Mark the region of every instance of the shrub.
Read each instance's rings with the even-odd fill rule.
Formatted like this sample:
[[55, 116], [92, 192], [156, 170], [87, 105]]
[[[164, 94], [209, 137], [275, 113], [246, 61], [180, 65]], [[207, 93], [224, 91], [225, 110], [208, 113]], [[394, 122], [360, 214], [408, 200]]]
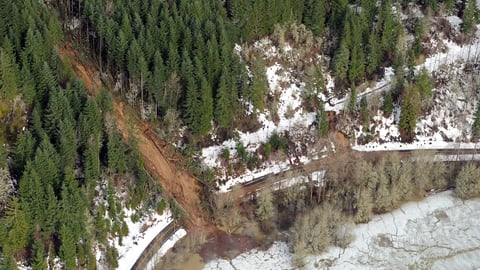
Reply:
[[480, 176], [480, 169], [474, 163], [469, 163], [462, 167], [459, 173], [456, 178], [456, 186], [455, 193], [459, 198], [464, 199], [468, 199], [480, 195], [480, 183], [478, 180]]
[[285, 154], [287, 151], [287, 146], [286, 139], [283, 137], [279, 136], [277, 132], [274, 132], [271, 137], [270, 137], [268, 142], [275, 151], [282, 150]]

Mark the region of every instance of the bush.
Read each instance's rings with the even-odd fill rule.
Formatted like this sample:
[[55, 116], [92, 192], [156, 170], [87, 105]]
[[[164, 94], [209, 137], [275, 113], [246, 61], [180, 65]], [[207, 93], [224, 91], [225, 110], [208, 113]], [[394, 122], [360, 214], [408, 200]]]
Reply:
[[114, 247], [108, 246], [106, 252], [106, 259], [109, 266], [113, 269], [118, 268], [118, 259], [117, 261], [118, 255], [118, 250]]
[[475, 197], [480, 195], [480, 181], [477, 180], [480, 178], [480, 169], [474, 163], [469, 163], [462, 167], [459, 173], [456, 178], [456, 185], [455, 194], [460, 198], [465, 200], [470, 198]]
[[284, 137], [280, 137], [277, 132], [274, 132], [271, 137], [270, 137], [268, 142], [271, 146], [272, 149], [276, 151], [281, 150], [285, 153], [287, 152], [287, 145], [286, 140]]
[[325, 204], [320, 207], [317, 207], [311, 211], [296, 219], [293, 229], [294, 233], [292, 245], [295, 254], [316, 254], [320, 253], [333, 244], [342, 247], [346, 247], [353, 240], [353, 236], [350, 231], [351, 222], [342, 212], [341, 210], [336, 208], [329, 204]]
[[221, 152], [221, 156], [224, 161], [228, 162], [230, 158], [230, 152], [228, 148], [223, 148]]
[[247, 160], [248, 156], [248, 154], [245, 147], [242, 142], [238, 141], [236, 145], [237, 152], [237, 156], [240, 160], [245, 161]]
[[160, 202], [157, 203], [157, 209], [156, 207], [157, 213], [161, 215], [165, 209], [167, 205], [166, 201], [163, 199], [161, 199]]

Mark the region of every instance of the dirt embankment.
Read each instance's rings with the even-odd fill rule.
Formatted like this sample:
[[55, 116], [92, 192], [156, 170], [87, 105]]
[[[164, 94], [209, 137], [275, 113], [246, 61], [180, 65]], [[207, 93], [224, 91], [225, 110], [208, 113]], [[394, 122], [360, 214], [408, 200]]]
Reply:
[[[145, 163], [145, 167], [152, 176], [159, 180], [165, 193], [175, 199], [178, 204], [182, 207], [186, 214], [185, 225], [187, 230], [199, 230], [205, 233], [211, 233], [214, 228], [204, 211], [200, 207], [200, 199], [199, 195], [201, 188], [198, 181], [188, 172], [178, 168], [175, 163], [169, 160], [164, 153], [163, 146], [166, 144], [160, 140], [150, 129], [149, 124], [135, 116], [128, 114], [123, 102], [116, 98], [114, 100], [114, 115], [118, 128], [122, 133], [125, 138], [131, 133], [135, 136], [138, 142], [138, 149]], [[98, 72], [93, 65], [89, 65], [82, 62], [79, 56], [79, 52], [67, 41], [63, 46], [57, 48], [59, 53], [63, 59], [68, 58], [72, 65], [72, 69], [77, 76], [84, 80], [89, 95], [95, 96], [103, 85]], [[128, 132], [131, 128], [134, 132]]]

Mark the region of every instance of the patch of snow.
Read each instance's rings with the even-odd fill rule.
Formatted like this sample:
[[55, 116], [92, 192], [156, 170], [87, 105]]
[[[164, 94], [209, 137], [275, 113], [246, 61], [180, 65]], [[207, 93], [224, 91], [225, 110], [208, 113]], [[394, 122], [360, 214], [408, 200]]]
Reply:
[[149, 262], [147, 265], [146, 270], [153, 270], [157, 264], [158, 260], [167, 253], [168, 250], [174, 246], [176, 242], [185, 236], [186, 236], [187, 232], [183, 229], [179, 229], [167, 240], [153, 257]]
[[445, 18], [449, 21], [449, 22], [454, 29], [455, 27], [455, 30], [460, 31], [461, 29], [462, 20], [457, 16], [449, 16]]
[[122, 245], [118, 245], [118, 239], [115, 240], [114, 244], [118, 251], [119, 257], [118, 261], [119, 269], [129, 270], [134, 264], [143, 251], [148, 245], [157, 235], [174, 220], [170, 211], [166, 209], [162, 215], [156, 213], [148, 217], [147, 217], [136, 223], [132, 222], [130, 217], [134, 214], [133, 210], [124, 209], [126, 215], [125, 222], [127, 223], [129, 230], [128, 236], [122, 239]]

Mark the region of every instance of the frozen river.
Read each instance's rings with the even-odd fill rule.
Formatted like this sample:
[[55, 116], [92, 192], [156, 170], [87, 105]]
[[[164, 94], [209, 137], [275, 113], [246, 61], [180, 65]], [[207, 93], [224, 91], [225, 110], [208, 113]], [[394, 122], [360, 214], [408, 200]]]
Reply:
[[[307, 257], [304, 269], [442, 269], [480, 269], [480, 199], [476, 199], [465, 201], [453, 197], [451, 190], [427, 197], [423, 201], [404, 204], [401, 208], [391, 213], [377, 216], [369, 223], [356, 226], [354, 232], [356, 238], [346, 249], [332, 248], [326, 252], [317, 256]], [[281, 242], [276, 242], [271, 248], [266, 251], [253, 250], [240, 255], [232, 260], [219, 259], [206, 264], [204, 269], [263, 269], [296, 269], [292, 264], [291, 255], [286, 244]]]

